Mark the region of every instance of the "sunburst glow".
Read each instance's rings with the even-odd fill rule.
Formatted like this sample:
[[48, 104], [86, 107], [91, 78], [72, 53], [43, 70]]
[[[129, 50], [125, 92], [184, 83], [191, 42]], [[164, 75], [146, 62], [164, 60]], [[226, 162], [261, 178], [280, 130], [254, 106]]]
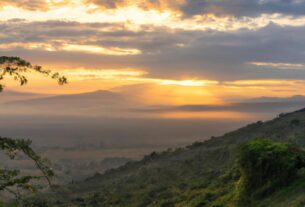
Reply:
[[[62, 73], [68, 77], [71, 83], [60, 90], [48, 81], [42, 83], [40, 78], [33, 74], [31, 86], [22, 88], [9, 84], [13, 89], [44, 93], [73, 93], [93, 91], [98, 89], [123, 92], [145, 104], [167, 105], [194, 104], [222, 104], [229, 100], [237, 100], [269, 95], [281, 97], [305, 93], [302, 89], [305, 85], [302, 72], [305, 70], [304, 53], [301, 42], [304, 42], [305, 15], [292, 13], [295, 3], [287, 2], [288, 9], [277, 10], [258, 2], [259, 7], [264, 7], [264, 12], [257, 10], [250, 12], [251, 5], [228, 1], [207, 1], [201, 2], [181, 0], [162, 0], [158, 1], [130, 0], [107, 1], [93, 0], [53, 0], [17, 1], [2, 0], [0, 4], [1, 29], [0, 34], [0, 53], [7, 55], [20, 56], [33, 62]], [[180, 113], [183, 118], [191, 114]], [[277, 1], [268, 1], [268, 4], [273, 4]], [[226, 113], [229, 117], [234, 114]], [[168, 117], [175, 115], [168, 113]]]

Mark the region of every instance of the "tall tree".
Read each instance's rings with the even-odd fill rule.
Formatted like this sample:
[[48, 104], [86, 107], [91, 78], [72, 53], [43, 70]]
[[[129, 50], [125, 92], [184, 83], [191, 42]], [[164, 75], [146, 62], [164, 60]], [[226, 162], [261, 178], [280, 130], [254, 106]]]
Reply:
[[[51, 179], [54, 175], [54, 171], [52, 169], [48, 160], [41, 157], [31, 148], [31, 140], [23, 139], [16, 139], [5, 137], [0, 137], [0, 150], [6, 154], [8, 158], [13, 160], [19, 155], [25, 155], [28, 159], [32, 160], [37, 169], [39, 170], [41, 175], [27, 175], [19, 170], [15, 169], [6, 169], [0, 165], [0, 192], [5, 191], [10, 193], [14, 195], [17, 199], [21, 199], [21, 191], [27, 190], [35, 192], [37, 189], [33, 183], [38, 180], [45, 179], [51, 185]], [[4, 88], [3, 83], [8, 76], [13, 77], [14, 80], [18, 82], [21, 86], [27, 84], [28, 80], [27, 77], [28, 73], [33, 71], [39, 73], [56, 80], [58, 84], [62, 85], [67, 83], [66, 77], [62, 76], [58, 73], [53, 72], [50, 70], [46, 70], [41, 67], [37, 65], [33, 65], [29, 62], [18, 57], [12, 57], [0, 56], [0, 93]]]

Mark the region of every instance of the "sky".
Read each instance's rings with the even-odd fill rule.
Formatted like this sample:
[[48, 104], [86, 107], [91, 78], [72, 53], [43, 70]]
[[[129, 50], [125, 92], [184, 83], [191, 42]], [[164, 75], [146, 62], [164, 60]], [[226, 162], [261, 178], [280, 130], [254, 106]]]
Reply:
[[98, 90], [107, 90], [129, 94], [140, 102], [155, 105], [222, 104], [233, 101], [262, 96], [270, 96], [283, 97], [297, 95], [305, 95], [305, 16], [305, 0], [134, 0], [0, 0], [0, 55], [19, 56], [33, 63], [60, 72], [69, 78], [69, 85], [59, 87], [53, 82], [35, 74], [31, 74], [29, 85], [21, 88], [9, 80], [6, 84], [9, 89], [28, 92], [57, 94], [80, 93]]
[[[2, 136], [31, 138], [36, 146], [50, 147], [51, 157], [58, 154], [57, 148], [69, 149], [74, 148], [77, 154], [84, 157], [92, 155], [91, 160], [103, 158], [98, 154], [93, 154], [94, 148], [99, 142], [103, 149], [115, 149], [115, 153], [106, 154], [111, 157], [126, 156], [124, 149], [129, 151], [128, 157], [140, 157], [149, 152], [170, 147], [184, 146], [198, 140], [202, 140], [225, 133], [243, 126], [249, 123], [271, 119], [279, 114], [297, 110], [305, 107], [305, 0], [0, 0], [0, 56], [18, 56], [32, 63], [65, 75], [68, 79], [68, 85], [60, 86], [55, 81], [34, 72], [28, 74], [29, 81], [27, 85], [22, 87], [9, 77], [0, 81], [5, 87], [4, 92], [0, 93], [0, 130]], [[90, 147], [87, 153], [79, 151], [84, 145]], [[63, 153], [62, 158], [67, 159], [68, 155]], [[97, 153], [105, 152], [96, 148]]]

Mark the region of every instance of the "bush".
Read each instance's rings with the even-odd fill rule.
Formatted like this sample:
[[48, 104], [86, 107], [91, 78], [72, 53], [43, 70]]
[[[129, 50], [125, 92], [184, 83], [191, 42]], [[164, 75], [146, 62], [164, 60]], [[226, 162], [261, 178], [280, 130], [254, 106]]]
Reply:
[[305, 154], [303, 150], [290, 144], [270, 141], [271, 140], [257, 139], [242, 144], [239, 148], [238, 155], [238, 169], [240, 170], [241, 176], [238, 186], [239, 192], [239, 201], [242, 207], [243, 205], [251, 203], [252, 200], [256, 200], [262, 198], [283, 186], [287, 185], [296, 178], [299, 169], [305, 166]]
[[290, 121], [290, 126], [299, 126], [301, 122], [300, 120], [296, 119]]

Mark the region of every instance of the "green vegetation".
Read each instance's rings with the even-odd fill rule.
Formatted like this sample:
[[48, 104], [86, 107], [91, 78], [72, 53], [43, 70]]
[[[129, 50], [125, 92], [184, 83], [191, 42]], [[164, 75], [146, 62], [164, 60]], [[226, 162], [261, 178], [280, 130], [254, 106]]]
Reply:
[[300, 170], [305, 167], [305, 152], [296, 146], [290, 144], [265, 140], [254, 140], [243, 144], [239, 148], [238, 165], [238, 169], [241, 173], [241, 177], [238, 184], [239, 198], [240, 206], [248, 206], [255, 201], [260, 200], [266, 197], [284, 186], [287, 186], [297, 179], [298, 179]]
[[[54, 188], [50, 191], [28, 200], [26, 206], [56, 207], [65, 206], [81, 206], [94, 207], [98, 206], [127, 207], [173, 207], [234, 207], [238, 206], [269, 207], [299, 207], [304, 206], [305, 198], [304, 152], [302, 149], [305, 145], [305, 109], [289, 114], [283, 114], [279, 117], [271, 121], [254, 123], [218, 138], [214, 137], [204, 142], [197, 142], [192, 145], [174, 150], [169, 150], [162, 152], [155, 152], [147, 156], [143, 160], [136, 162], [130, 162], [123, 166], [109, 171], [102, 175], [97, 175], [79, 183]], [[268, 137], [268, 139], [256, 139], [260, 137]]]
[[37, 169], [39, 169], [43, 176], [31, 175], [22, 175], [20, 170], [12, 169], [8, 169], [0, 168], [0, 191], [6, 191], [14, 195], [18, 200], [21, 199], [21, 190], [36, 191], [36, 187], [30, 183], [33, 180], [38, 180], [44, 177], [50, 185], [50, 178], [54, 175], [53, 171], [49, 166], [48, 160], [42, 158], [37, 154], [35, 152], [30, 146], [32, 141], [27, 140], [6, 138], [0, 137], [0, 146], [1, 150], [5, 152], [9, 157], [11, 159], [15, 159], [17, 155], [17, 152], [21, 152], [34, 162]]
[[[9, 159], [13, 160], [20, 154], [27, 157], [29, 160], [33, 161], [35, 166], [39, 170], [42, 175], [28, 175], [23, 173], [17, 169], [7, 169], [0, 165], [0, 192], [4, 191], [13, 195], [14, 195], [18, 202], [21, 200], [22, 192], [27, 191], [35, 192], [37, 189], [37, 185], [34, 185], [33, 181], [36, 181], [42, 179], [46, 179], [50, 185], [50, 179], [54, 176], [54, 172], [50, 167], [48, 160], [41, 158], [31, 147], [31, 141], [23, 139], [15, 139], [4, 137], [0, 137], [0, 147], [1, 151], [7, 155]], [[43, 74], [57, 80], [60, 85], [67, 83], [67, 79], [57, 73], [52, 73], [51, 71], [42, 69], [42, 66], [35, 66], [28, 62], [20, 58], [16, 57], [8, 57], [2, 56], [0, 59], [0, 81], [1, 81], [4, 81], [6, 77], [10, 76], [17, 81], [22, 85], [27, 84], [27, 78], [24, 74], [33, 71]], [[4, 87], [2, 82], [0, 82], [0, 93]], [[1, 206], [5, 205], [0, 203], [0, 207]]]

